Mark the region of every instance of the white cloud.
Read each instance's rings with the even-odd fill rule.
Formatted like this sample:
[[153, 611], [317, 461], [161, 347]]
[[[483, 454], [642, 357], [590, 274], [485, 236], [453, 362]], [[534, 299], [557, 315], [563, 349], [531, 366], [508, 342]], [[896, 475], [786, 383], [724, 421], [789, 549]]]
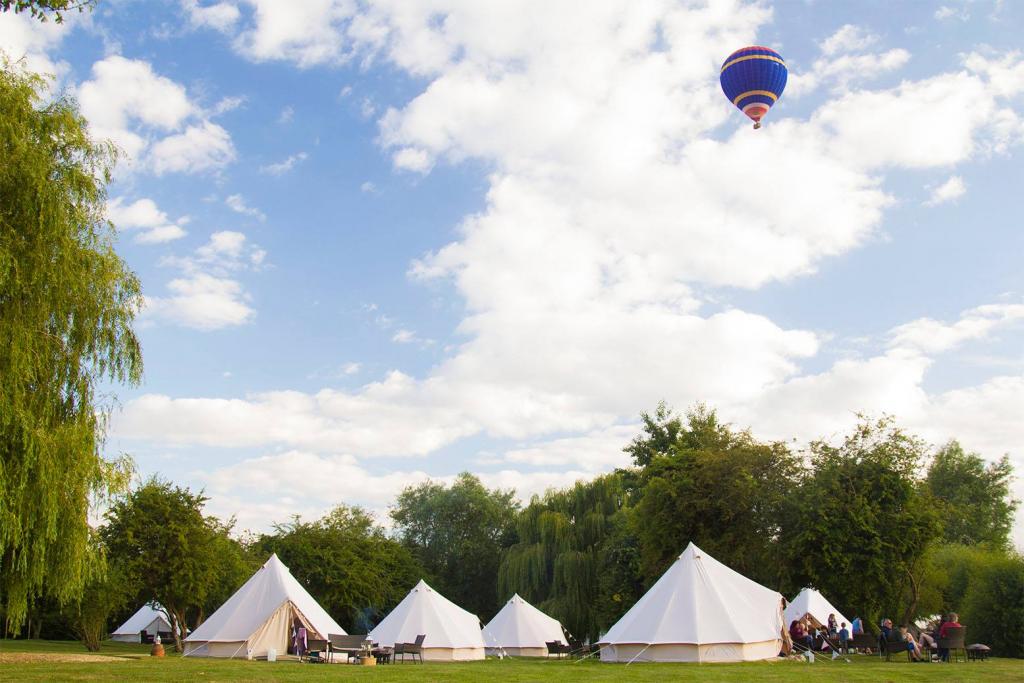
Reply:
[[939, 7], [934, 13], [935, 20], [943, 21], [949, 19], [957, 19], [961, 21], [965, 21], [971, 17], [966, 7], [958, 9], [944, 5]]
[[251, 297], [236, 278], [239, 271], [257, 269], [264, 260], [265, 251], [257, 247], [248, 245], [245, 234], [235, 231], [220, 231], [212, 234], [209, 241], [195, 250], [192, 255], [185, 257], [172, 257], [164, 259], [163, 264], [181, 270], [181, 276], [170, 281], [167, 286], [168, 294], [164, 296], [147, 296], [143, 316], [201, 330], [213, 330], [246, 324], [254, 318], [255, 311], [250, 304]]
[[845, 52], [863, 51], [878, 41], [878, 37], [861, 27], [847, 23], [819, 44], [822, 53], [826, 56]]
[[890, 347], [915, 350], [931, 355], [949, 351], [967, 341], [985, 339], [991, 332], [1000, 327], [1024, 319], [1024, 304], [986, 304], [963, 312], [959, 320], [951, 325], [928, 318], [921, 318], [896, 327], [890, 333]]
[[428, 173], [434, 164], [426, 150], [409, 147], [397, 151], [393, 157], [393, 161], [396, 168], [421, 173]]
[[346, 22], [354, 15], [358, 5], [347, 0], [305, 0], [299, 3], [283, 3], [278, 0], [245, 0], [253, 9], [253, 24], [245, 27], [235, 40], [234, 47], [242, 55], [254, 61], [285, 60], [294, 62], [301, 67], [308, 67], [320, 64], [341, 62], [345, 57], [345, 42], [340, 35]]
[[72, 29], [75, 22], [69, 19], [60, 24], [50, 21], [44, 23], [29, 17], [27, 12], [19, 13], [8, 11], [0, 13], [0, 53], [4, 53], [12, 61], [25, 60], [25, 65], [30, 71], [54, 76], [60, 82], [71, 67], [65, 60], [55, 61], [51, 53]]
[[108, 217], [118, 230], [138, 231], [134, 238], [135, 242], [148, 244], [169, 242], [183, 237], [187, 234], [183, 227], [189, 220], [186, 215], [174, 221], [170, 220], [166, 213], [162, 211], [152, 199], [146, 198], [139, 199], [127, 205], [123, 197], [118, 197], [108, 202], [107, 207]]
[[539, 467], [562, 467], [571, 465], [588, 472], [602, 472], [631, 465], [630, 458], [622, 449], [641, 431], [638, 424], [618, 425], [594, 431], [587, 434], [543, 441], [510, 449], [504, 452], [501, 459], [506, 462]]
[[237, 213], [253, 217], [260, 221], [265, 221], [266, 217], [264, 213], [258, 209], [247, 205], [243, 197], [239, 194], [235, 194], [227, 197], [225, 202], [230, 209]]
[[358, 374], [362, 367], [360, 363], [356, 362], [348, 362], [341, 367], [341, 371], [343, 375], [351, 375]]
[[370, 181], [364, 181], [360, 186], [361, 192], [369, 194], [373, 194], [378, 192], [376, 185]]
[[954, 202], [966, 193], [966, 186], [961, 176], [953, 175], [946, 182], [933, 189], [929, 198], [925, 203], [926, 206], [935, 206], [950, 202]]
[[236, 154], [230, 135], [224, 128], [209, 121], [204, 121], [197, 125], [190, 126], [182, 133], [166, 137], [155, 144], [152, 149], [152, 163], [154, 171], [158, 175], [168, 172], [196, 173], [221, 168], [234, 161]]
[[785, 95], [789, 97], [799, 97], [826, 85], [835, 91], [845, 91], [853, 84], [880, 77], [887, 72], [898, 70], [908, 63], [911, 56], [907, 49], [895, 48], [882, 53], [860, 54], [845, 54], [816, 60], [809, 72], [793, 74], [787, 84]]
[[278, 123], [285, 124], [289, 123], [293, 120], [294, 116], [294, 108], [290, 105], [283, 108], [279, 115], [278, 119]]
[[300, 152], [289, 156], [283, 161], [266, 165], [260, 167], [260, 172], [276, 176], [282, 175], [292, 170], [295, 166], [308, 158], [307, 152]]
[[230, 2], [218, 2], [208, 5], [200, 5], [198, 0], [181, 0], [181, 4], [188, 17], [190, 24], [194, 27], [203, 27], [210, 28], [226, 34], [231, 31], [240, 18], [241, 14], [237, 6]]
[[168, 284], [169, 295], [164, 297], [146, 297], [146, 315], [161, 318], [184, 326], [202, 330], [212, 330], [245, 324], [254, 317], [255, 311], [248, 305], [248, 298], [240, 283], [234, 280], [197, 272], [187, 277], [173, 279]]
[[91, 78], [80, 85], [76, 92], [83, 114], [89, 122], [91, 131], [96, 137], [110, 139], [122, 149], [129, 169], [149, 168], [159, 175], [168, 172], [194, 173], [219, 168], [234, 160], [235, 152], [230, 136], [222, 127], [203, 118], [203, 111], [190, 100], [183, 86], [170, 79], [155, 73], [148, 62], [113, 55], [93, 64]]
[[234, 110], [240, 107], [245, 103], [247, 98], [243, 96], [229, 96], [223, 98], [215, 104], [213, 108], [210, 112], [210, 115], [217, 116]]

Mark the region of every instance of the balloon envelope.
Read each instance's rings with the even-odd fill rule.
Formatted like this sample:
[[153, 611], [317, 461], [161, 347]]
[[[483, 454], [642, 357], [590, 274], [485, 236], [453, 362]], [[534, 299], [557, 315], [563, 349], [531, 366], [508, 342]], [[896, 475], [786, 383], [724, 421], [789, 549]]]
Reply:
[[724, 94], [734, 105], [755, 122], [755, 128], [759, 128], [761, 119], [782, 94], [789, 74], [782, 56], [770, 48], [758, 46], [749, 46], [736, 51], [725, 60], [721, 69], [720, 81]]

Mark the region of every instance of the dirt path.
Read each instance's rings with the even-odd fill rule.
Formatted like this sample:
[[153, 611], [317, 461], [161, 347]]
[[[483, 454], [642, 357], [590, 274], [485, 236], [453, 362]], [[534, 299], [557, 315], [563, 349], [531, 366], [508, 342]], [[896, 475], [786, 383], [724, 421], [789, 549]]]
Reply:
[[39, 653], [8, 653], [0, 652], [0, 664], [29, 663], [86, 663], [113, 662], [126, 661], [126, 658], [103, 655], [77, 654]]

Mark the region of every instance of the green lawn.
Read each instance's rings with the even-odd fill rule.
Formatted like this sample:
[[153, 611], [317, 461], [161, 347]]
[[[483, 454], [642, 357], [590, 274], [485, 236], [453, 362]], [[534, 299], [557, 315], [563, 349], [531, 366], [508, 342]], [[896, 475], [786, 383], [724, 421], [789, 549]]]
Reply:
[[[457, 664], [392, 665], [373, 668], [337, 665], [308, 665], [290, 661], [268, 662], [228, 660], [186, 659], [173, 655], [160, 659], [148, 657], [148, 647], [115, 643], [105, 644], [98, 657], [89, 656], [77, 642], [0, 640], [0, 681], [99, 680], [180, 681], [336, 681], [340, 680], [381, 681], [470, 681], [493, 680], [522, 682], [555, 680], [562, 681], [756, 681], [764, 683], [800, 680], [816, 681], [1024, 681], [1024, 660], [999, 659], [981, 663], [937, 664], [884, 663], [876, 657], [854, 656], [850, 663], [818, 659], [817, 663], [777, 662], [738, 664], [604, 664], [591, 660], [580, 662], [549, 660], [495, 660]], [[86, 655], [87, 661], [8, 661], [19, 654]]]

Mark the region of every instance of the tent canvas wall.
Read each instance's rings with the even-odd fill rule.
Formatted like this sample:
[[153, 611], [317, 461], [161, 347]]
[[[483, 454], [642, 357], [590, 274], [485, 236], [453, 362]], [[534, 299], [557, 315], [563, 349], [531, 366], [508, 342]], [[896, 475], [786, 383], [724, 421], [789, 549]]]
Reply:
[[816, 590], [812, 588], [804, 588], [789, 604], [784, 613], [785, 624], [788, 626], [793, 620], [797, 620], [808, 614], [816, 621], [817, 625], [827, 627], [829, 614], [836, 614], [837, 624], [845, 623], [852, 634], [852, 622], [845, 617], [825, 598]]
[[749, 661], [775, 658], [782, 648], [782, 595], [753, 581], [710, 557], [691, 542], [677, 560], [651, 588], [599, 641], [602, 661], [618, 662], [641, 661], [713, 662]]
[[159, 603], [147, 603], [141, 607], [127, 620], [111, 634], [111, 639], [119, 642], [136, 643], [144, 642], [143, 632], [149, 636], [154, 636], [159, 633], [168, 634], [172, 633], [172, 628]]
[[479, 660], [485, 657], [484, 641], [478, 617], [459, 607], [442, 596], [421, 580], [409, 593], [369, 634], [371, 639], [383, 646], [392, 646], [396, 643], [413, 643], [419, 634], [426, 635], [423, 645], [423, 659], [441, 661], [468, 660]]
[[279, 655], [286, 653], [291, 640], [291, 629], [296, 617], [306, 627], [309, 638], [327, 639], [329, 634], [346, 634], [343, 630], [289, 572], [275, 553], [252, 577], [215, 612], [184, 640], [185, 656], [237, 657], [248, 658], [265, 657], [271, 648]]
[[487, 644], [488, 654], [496, 654], [502, 651], [509, 656], [547, 656], [546, 642], [555, 642], [566, 643], [561, 623], [544, 613], [516, 594], [505, 605], [483, 629], [484, 640]]

